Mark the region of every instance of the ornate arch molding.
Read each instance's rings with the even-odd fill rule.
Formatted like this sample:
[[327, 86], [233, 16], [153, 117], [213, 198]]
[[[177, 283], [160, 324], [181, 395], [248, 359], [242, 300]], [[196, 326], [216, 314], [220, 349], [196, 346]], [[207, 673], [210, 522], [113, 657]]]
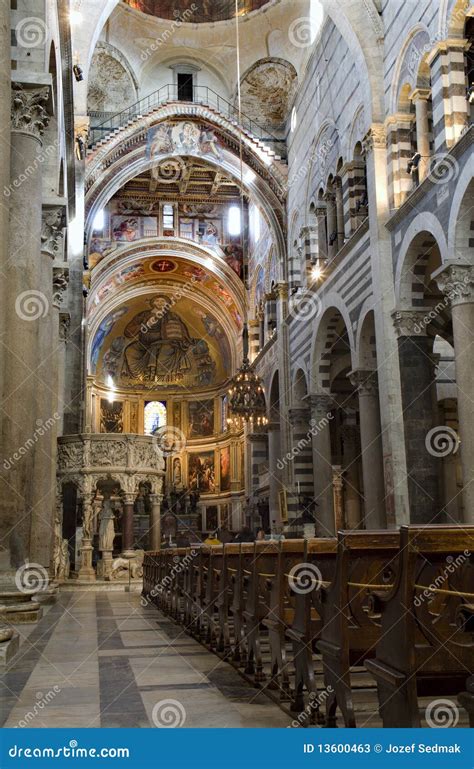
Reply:
[[307, 178], [306, 204], [305, 207], [305, 222], [307, 218], [311, 201], [315, 197], [320, 186], [326, 188], [329, 175], [336, 172], [337, 163], [342, 151], [339, 133], [335, 122], [329, 119], [325, 119], [322, 123], [314, 140], [310, 156], [309, 172]]
[[407, 83], [415, 89], [418, 70], [422, 59], [431, 49], [433, 45], [428, 28], [424, 25], [418, 22], [411, 30], [407, 36], [395, 63], [392, 80], [390, 95], [390, 115], [399, 112], [399, 103], [400, 91], [403, 85]]

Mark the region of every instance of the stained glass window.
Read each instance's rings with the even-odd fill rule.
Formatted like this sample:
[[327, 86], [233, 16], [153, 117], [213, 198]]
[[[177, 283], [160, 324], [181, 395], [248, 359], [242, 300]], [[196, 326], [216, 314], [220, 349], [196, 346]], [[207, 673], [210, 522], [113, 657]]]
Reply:
[[152, 401], [145, 404], [144, 415], [144, 431], [146, 435], [152, 435], [161, 427], [166, 425], [167, 421], [167, 411], [165, 403], [158, 401]]

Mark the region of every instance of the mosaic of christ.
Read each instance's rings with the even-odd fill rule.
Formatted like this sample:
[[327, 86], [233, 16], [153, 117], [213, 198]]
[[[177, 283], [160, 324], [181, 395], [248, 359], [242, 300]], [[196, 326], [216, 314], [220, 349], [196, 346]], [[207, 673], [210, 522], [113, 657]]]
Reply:
[[208, 330], [199, 314], [194, 313], [188, 305], [185, 320], [167, 296], [159, 296], [148, 300], [148, 307], [132, 315], [128, 321], [124, 319], [124, 327], [112, 340], [102, 357], [102, 374], [105, 379], [110, 376], [122, 386], [152, 389], [156, 386], [178, 387], [205, 386], [215, 383], [217, 377], [221, 378], [225, 375], [222, 368], [227, 357], [227, 341], [218, 325], [219, 336], [214, 331], [214, 327]]

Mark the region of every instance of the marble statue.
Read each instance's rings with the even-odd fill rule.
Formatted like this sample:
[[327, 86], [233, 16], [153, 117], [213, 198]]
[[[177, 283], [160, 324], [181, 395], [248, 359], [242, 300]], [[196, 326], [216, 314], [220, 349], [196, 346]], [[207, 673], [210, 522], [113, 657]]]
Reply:
[[99, 550], [103, 552], [108, 552], [112, 551], [115, 537], [115, 533], [114, 514], [110, 500], [105, 500], [103, 506], [103, 508], [101, 513], [99, 531]]

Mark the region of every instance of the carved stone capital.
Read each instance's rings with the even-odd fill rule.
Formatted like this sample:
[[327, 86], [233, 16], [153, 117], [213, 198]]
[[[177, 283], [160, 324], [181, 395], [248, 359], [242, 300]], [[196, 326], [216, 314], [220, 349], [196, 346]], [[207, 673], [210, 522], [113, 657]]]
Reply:
[[414, 337], [422, 337], [427, 336], [427, 330], [428, 326], [431, 321], [429, 316], [430, 308], [400, 310], [395, 311], [392, 316], [396, 332], [399, 337], [409, 336]]
[[304, 399], [309, 403], [312, 419], [318, 420], [327, 416], [331, 411], [334, 406], [334, 399], [328, 394], [321, 393], [319, 394], [311, 394]]
[[60, 253], [64, 235], [64, 229], [66, 225], [66, 211], [64, 205], [55, 206], [45, 205], [42, 210], [42, 220], [41, 243], [42, 252], [54, 257], [58, 256]]
[[348, 377], [352, 385], [357, 388], [359, 395], [364, 396], [375, 396], [378, 392], [378, 379], [376, 370], [355, 369], [348, 374]]
[[59, 309], [61, 305], [63, 296], [67, 288], [69, 281], [69, 269], [66, 267], [53, 267], [53, 306], [57, 309]]
[[90, 129], [90, 118], [86, 117], [76, 117], [74, 129], [75, 133], [75, 152], [77, 160], [85, 160], [86, 156]]
[[427, 102], [431, 96], [431, 89], [427, 88], [415, 88], [411, 93], [409, 99], [414, 103], [418, 101], [423, 101]]
[[363, 150], [364, 154], [367, 154], [375, 149], [385, 149], [387, 145], [387, 139], [386, 130], [383, 124], [372, 124], [372, 125], [364, 137], [362, 141]]
[[49, 118], [45, 106], [49, 99], [49, 88], [41, 88], [25, 89], [20, 83], [12, 83], [11, 106], [11, 125], [12, 131], [27, 133], [36, 138], [41, 139], [45, 129], [49, 122]]
[[302, 407], [294, 407], [289, 409], [288, 416], [290, 424], [294, 427], [300, 425], [308, 425], [310, 417], [310, 409]]
[[431, 276], [436, 280], [440, 289], [445, 295], [450, 305], [453, 306], [470, 303], [474, 303], [474, 266], [470, 265], [452, 262], [444, 265]]

